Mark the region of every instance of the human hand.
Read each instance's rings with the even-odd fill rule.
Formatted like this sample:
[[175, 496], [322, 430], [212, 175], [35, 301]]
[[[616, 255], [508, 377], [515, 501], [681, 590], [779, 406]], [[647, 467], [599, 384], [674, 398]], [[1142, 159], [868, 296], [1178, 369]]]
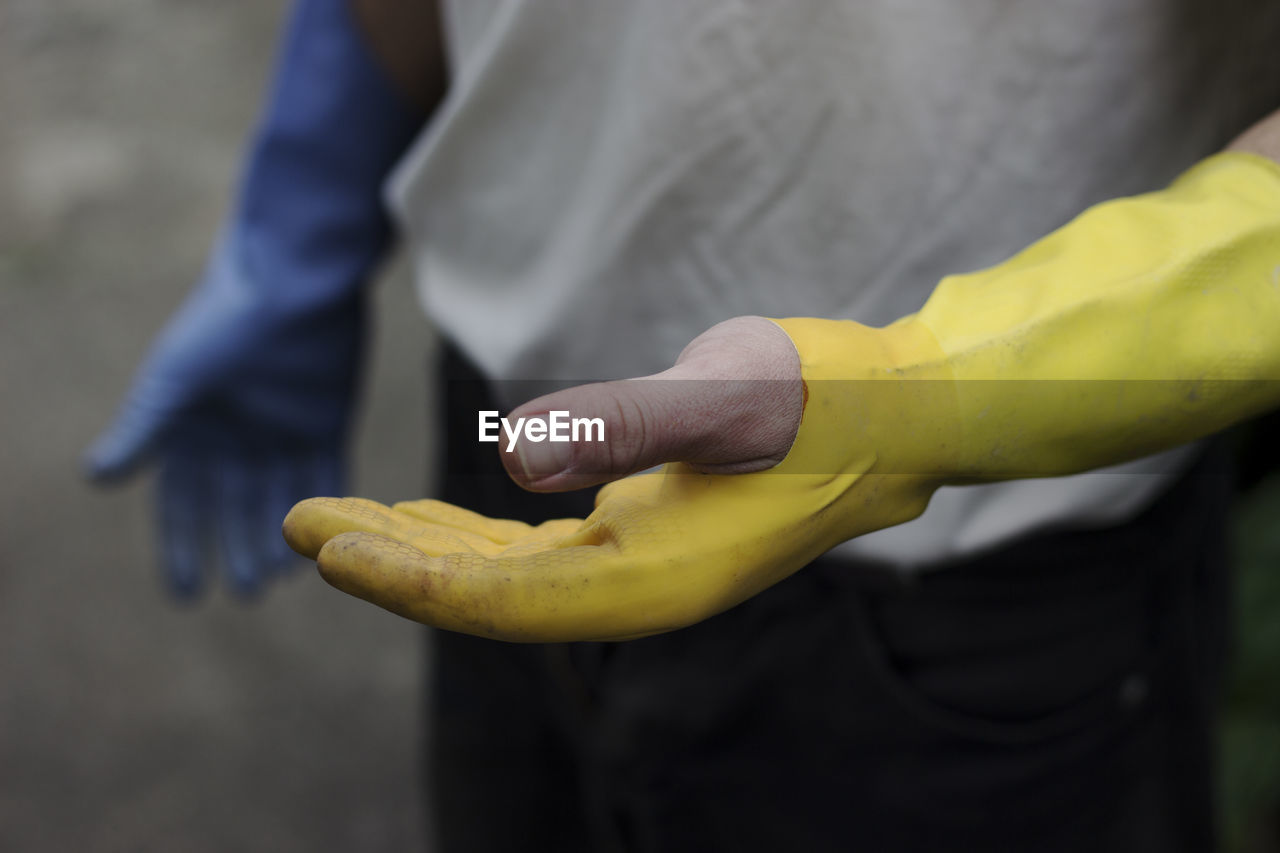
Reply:
[[155, 495], [161, 561], [171, 592], [180, 597], [198, 596], [219, 549], [231, 591], [240, 596], [255, 595], [269, 578], [293, 565], [293, 557], [278, 537], [278, 524], [293, 503], [308, 495], [342, 493], [342, 457], [361, 343], [362, 322], [359, 299], [299, 315], [278, 311], [270, 296], [246, 282], [245, 252], [228, 240], [216, 251], [204, 279], [156, 341], [115, 418], [85, 454], [85, 473], [96, 482], [109, 483], [128, 478], [150, 461], [160, 470]]
[[[924, 510], [934, 479], [921, 475], [866, 476], [877, 460], [885, 470], [908, 471], [916, 464], [908, 455], [884, 456], [884, 429], [850, 407], [844, 383], [829, 381], [836, 366], [822, 353], [805, 365], [792, 342], [806, 322], [737, 318], [698, 337], [671, 370], [643, 380], [586, 386], [536, 400], [513, 411], [510, 419], [558, 409], [604, 418], [606, 443], [571, 443], [567, 457], [549, 461], [523, 442], [524, 456], [506, 455], [503, 461], [518, 481], [547, 491], [621, 476], [664, 460], [687, 460], [604, 486], [589, 519], [556, 520], [537, 526], [490, 519], [438, 501], [411, 501], [388, 507], [361, 499], [314, 499], [298, 505], [285, 521], [284, 535], [295, 550], [315, 559], [330, 584], [412, 619], [454, 630], [507, 640], [548, 641], [623, 639], [679, 628], [719, 612], [773, 584], [851, 534], [907, 520]], [[858, 381], [893, 393], [863, 393], [862, 405], [879, 408], [884, 424], [921, 442], [945, 432], [945, 418], [900, 428], [907, 405], [928, 407], [944, 386], [937, 383], [878, 382], [871, 365], [929, 347], [929, 340], [908, 323], [880, 331], [842, 322], [833, 325], [859, 339], [854, 349], [866, 366]]]
[[154, 345], [116, 419], [86, 454], [87, 475], [100, 482], [121, 479], [150, 459], [160, 468], [157, 502], [162, 561], [174, 593], [185, 597], [199, 593], [217, 541], [233, 592], [250, 596], [291, 559], [276, 531], [289, 506], [306, 495], [341, 493], [344, 446], [363, 341], [363, 289], [390, 241], [390, 228], [380, 199], [383, 180], [415, 136], [425, 117], [403, 101], [366, 47], [344, 0], [296, 0], [278, 60], [272, 95], [246, 160], [243, 184], [227, 228], [200, 283]]

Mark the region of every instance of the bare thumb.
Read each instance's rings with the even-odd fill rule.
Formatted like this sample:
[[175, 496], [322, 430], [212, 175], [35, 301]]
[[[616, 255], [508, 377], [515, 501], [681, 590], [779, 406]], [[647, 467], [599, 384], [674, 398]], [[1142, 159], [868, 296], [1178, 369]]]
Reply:
[[742, 473], [769, 468], [783, 460], [794, 439], [804, 405], [798, 358], [788, 336], [771, 321], [741, 317], [718, 325], [691, 343], [673, 368], [651, 377], [581, 386], [541, 397], [513, 410], [504, 429], [514, 439], [502, 446], [502, 462], [517, 484], [534, 491], [560, 491], [604, 483], [662, 463], [680, 461], [708, 473]]

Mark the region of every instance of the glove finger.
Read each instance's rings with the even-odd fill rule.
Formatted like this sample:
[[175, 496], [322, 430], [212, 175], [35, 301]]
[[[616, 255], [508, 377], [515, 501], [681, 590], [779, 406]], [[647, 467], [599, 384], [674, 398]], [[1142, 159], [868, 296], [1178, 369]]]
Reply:
[[163, 463], [155, 492], [162, 567], [170, 590], [177, 598], [194, 599], [203, 591], [205, 571], [213, 554], [209, 507], [212, 485], [206, 467], [183, 454], [173, 453]]
[[120, 480], [132, 475], [156, 448], [178, 409], [176, 397], [157, 393], [156, 383], [142, 378], [129, 394], [113, 422], [97, 437], [84, 454], [82, 464], [86, 476], [96, 482], [108, 482]]
[[594, 536], [586, 527], [583, 519], [575, 518], [547, 520], [532, 530], [529, 535], [502, 548], [496, 554], [505, 557], [523, 556], [557, 547], [572, 536], [574, 540], [585, 540], [595, 544]]
[[345, 470], [344, 459], [339, 449], [325, 447], [299, 456], [300, 461], [293, 469], [286, 488], [276, 493], [273, 498], [274, 503], [270, 513], [270, 535], [280, 555], [277, 565], [282, 572], [292, 572], [299, 564], [298, 555], [281, 534], [284, 522], [295, 504], [308, 498], [319, 496], [328, 497], [339, 497], [345, 492]]
[[216, 482], [216, 515], [221, 551], [231, 592], [239, 597], [248, 598], [257, 595], [263, 586], [274, 536], [268, 536], [261, 521], [266, 512], [262, 478], [255, 470], [254, 462], [237, 455], [229, 455], [222, 458], [217, 468]]
[[708, 615], [697, 572], [673, 571], [669, 565], [645, 559], [638, 551], [624, 557], [611, 543], [583, 537], [585, 544], [540, 550], [522, 557], [453, 553], [434, 557], [393, 538], [355, 531], [337, 536], [325, 544], [316, 558], [321, 575], [334, 587], [409, 619], [437, 627], [497, 640], [528, 642], [564, 642], [630, 639], [679, 628]]
[[371, 500], [356, 498], [309, 498], [297, 504], [286, 517], [283, 527], [284, 537], [293, 550], [314, 560], [327, 541], [343, 533], [354, 532], [376, 533], [408, 544], [427, 553], [440, 554], [458, 552], [470, 554], [495, 552], [501, 547], [481, 537], [430, 525]]
[[402, 501], [393, 505], [393, 509], [430, 524], [478, 535], [496, 544], [506, 545], [529, 535], [533, 527], [523, 522], [504, 519], [494, 519], [452, 504], [436, 500], [425, 499], [413, 501]]
[[578, 592], [588, 592], [593, 561], [590, 547], [544, 552], [540, 558], [485, 557], [477, 554], [453, 553], [434, 557], [398, 540], [372, 533], [354, 532], [333, 537], [316, 557], [321, 575], [331, 586], [419, 623], [493, 639], [546, 642], [572, 641], [625, 633], [613, 619], [613, 630], [596, 628], [593, 608], [608, 599], [591, 595], [566, 596], [562, 584]]

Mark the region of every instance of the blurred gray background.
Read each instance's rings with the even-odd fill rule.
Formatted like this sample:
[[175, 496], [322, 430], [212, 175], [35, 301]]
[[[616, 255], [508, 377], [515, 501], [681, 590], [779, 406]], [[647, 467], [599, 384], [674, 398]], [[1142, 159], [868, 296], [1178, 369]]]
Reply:
[[[0, 0], [0, 525], [0, 851], [368, 851], [420, 849], [424, 836], [418, 778], [422, 629], [328, 588], [306, 564], [252, 607], [232, 602], [221, 590], [194, 607], [177, 607], [165, 598], [154, 559], [148, 479], [111, 491], [96, 491], [80, 482], [77, 456], [109, 418], [152, 337], [195, 279], [234, 187], [238, 157], [265, 85], [285, 0]], [[392, 269], [378, 285], [378, 341], [359, 432], [355, 491], [384, 501], [422, 494], [427, 414], [424, 369], [433, 343], [402, 270]]]

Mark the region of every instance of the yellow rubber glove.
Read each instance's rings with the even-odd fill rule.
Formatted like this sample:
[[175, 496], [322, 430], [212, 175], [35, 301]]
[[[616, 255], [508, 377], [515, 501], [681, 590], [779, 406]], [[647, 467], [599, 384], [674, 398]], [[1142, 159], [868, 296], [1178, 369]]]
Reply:
[[806, 397], [801, 424], [785, 461], [766, 472], [734, 475], [697, 473], [683, 463], [604, 486], [589, 519], [552, 521], [537, 527], [486, 518], [435, 500], [385, 506], [358, 499], [313, 499], [297, 505], [285, 521], [285, 536], [296, 551], [317, 559], [324, 578], [336, 587], [417, 621], [487, 637], [526, 641], [625, 639], [674, 629], [716, 614], [782, 579], [841, 541], [916, 517], [941, 484], [1071, 473], [1143, 455], [1205, 435], [1280, 402], [1280, 232], [1280, 165], [1253, 155], [1230, 152], [1204, 161], [1164, 192], [1102, 204], [995, 269], [943, 280], [922, 311], [879, 330], [846, 321], [778, 320], [799, 352]]

